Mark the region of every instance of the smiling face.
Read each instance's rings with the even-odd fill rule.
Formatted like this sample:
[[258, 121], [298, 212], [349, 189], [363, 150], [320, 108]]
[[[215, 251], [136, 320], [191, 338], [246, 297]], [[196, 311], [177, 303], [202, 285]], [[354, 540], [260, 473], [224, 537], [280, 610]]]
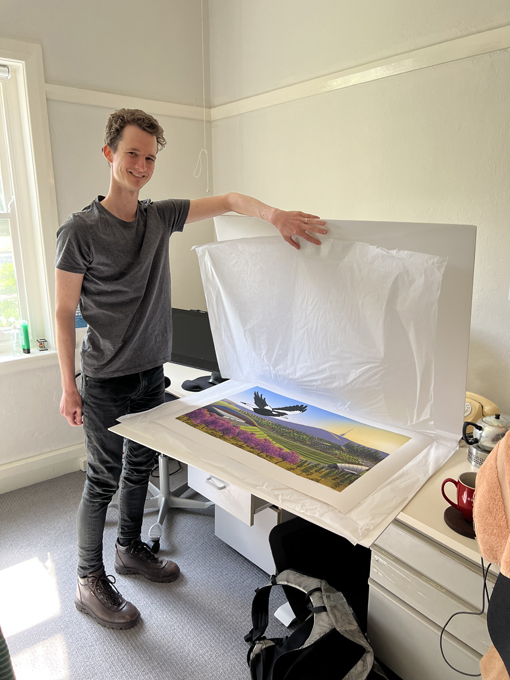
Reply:
[[143, 186], [150, 180], [154, 171], [157, 151], [157, 142], [156, 137], [134, 125], [126, 125], [114, 153], [108, 145], [103, 148], [103, 152], [111, 166], [111, 184], [112, 188], [125, 191], [138, 193]]

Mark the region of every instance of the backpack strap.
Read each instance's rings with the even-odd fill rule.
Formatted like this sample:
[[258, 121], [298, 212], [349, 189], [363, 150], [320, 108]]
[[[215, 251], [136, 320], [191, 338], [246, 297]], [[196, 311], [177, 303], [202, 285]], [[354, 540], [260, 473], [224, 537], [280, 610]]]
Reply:
[[244, 638], [246, 642], [253, 643], [260, 639], [264, 634], [268, 624], [268, 620], [269, 598], [272, 587], [277, 584], [275, 575], [272, 575], [270, 583], [255, 590], [255, 596], [252, 605], [252, 629]]
[[306, 606], [308, 610], [314, 614], [325, 612], [327, 611], [327, 607], [323, 605], [318, 606], [314, 606], [312, 601], [311, 596], [314, 592], [319, 592], [322, 594], [322, 587], [314, 587], [309, 590], [305, 593], [306, 601]]

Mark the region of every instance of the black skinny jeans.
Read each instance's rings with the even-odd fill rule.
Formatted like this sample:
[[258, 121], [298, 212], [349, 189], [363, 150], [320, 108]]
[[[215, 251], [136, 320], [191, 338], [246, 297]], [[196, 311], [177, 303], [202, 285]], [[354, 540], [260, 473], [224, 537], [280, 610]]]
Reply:
[[118, 488], [122, 472], [119, 508], [118, 538], [133, 539], [140, 536], [148, 484], [156, 452], [148, 448], [109, 431], [108, 428], [117, 424], [117, 417], [130, 413], [137, 413], [156, 407], [164, 402], [164, 369], [160, 366], [149, 370], [116, 378], [100, 379], [83, 376], [82, 386], [83, 416], [88, 465], [86, 482], [78, 512], [78, 574], [83, 577], [103, 566], [103, 536], [107, 507]]

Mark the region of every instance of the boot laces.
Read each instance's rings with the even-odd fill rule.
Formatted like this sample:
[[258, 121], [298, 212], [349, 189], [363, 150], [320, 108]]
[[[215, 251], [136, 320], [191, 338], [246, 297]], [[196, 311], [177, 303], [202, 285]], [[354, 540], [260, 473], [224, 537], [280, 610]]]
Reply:
[[139, 541], [131, 545], [131, 552], [136, 556], [150, 563], [155, 564], [160, 564], [160, 559], [155, 556], [152, 552], [147, 544], [141, 541]]
[[123, 603], [123, 599], [120, 593], [114, 584], [116, 581], [115, 576], [103, 574], [98, 577], [92, 577], [91, 580], [90, 586], [92, 590], [96, 595], [100, 601], [104, 601], [108, 604], [115, 607], [119, 606]]

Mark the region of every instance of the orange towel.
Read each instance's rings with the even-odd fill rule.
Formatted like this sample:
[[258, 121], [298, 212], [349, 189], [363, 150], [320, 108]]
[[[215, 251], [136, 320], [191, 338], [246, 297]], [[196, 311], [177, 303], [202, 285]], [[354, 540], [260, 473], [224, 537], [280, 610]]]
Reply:
[[502, 574], [510, 578], [510, 531], [508, 518], [510, 514], [510, 509], [508, 500], [510, 485], [510, 431], [496, 446], [480, 469], [477, 475], [474, 505], [474, 522], [478, 541], [481, 553], [484, 558], [500, 566]]
[[494, 646], [493, 645], [480, 661], [480, 667], [482, 678], [482, 680], [508, 680], [509, 677], [503, 662]]
[[[510, 578], [510, 431], [496, 446], [480, 469], [477, 475], [474, 503], [474, 521], [478, 542], [482, 556], [491, 562], [499, 565], [502, 574]], [[502, 659], [493, 645], [479, 663], [483, 680], [509, 680], [509, 676]]]

